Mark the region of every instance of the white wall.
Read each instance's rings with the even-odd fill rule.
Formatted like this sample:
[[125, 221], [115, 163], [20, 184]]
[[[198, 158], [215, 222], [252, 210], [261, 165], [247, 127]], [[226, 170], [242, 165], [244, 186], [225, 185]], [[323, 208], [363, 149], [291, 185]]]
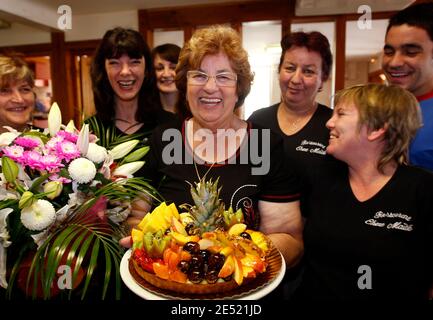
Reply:
[[262, 21], [260, 22], [250, 22], [242, 24], [242, 32], [243, 46], [248, 52], [251, 68], [255, 75], [253, 84], [250, 93], [247, 97], [244, 104], [245, 109], [244, 114], [246, 120], [255, 110], [269, 106], [280, 101], [280, 91], [278, 81], [278, 75], [277, 68], [281, 52], [280, 44], [281, 38], [281, 22], [269, 21]]
[[118, 26], [138, 30], [138, 12], [134, 10], [132, 11], [126, 11], [110, 13], [81, 15], [73, 15], [72, 22], [72, 29], [65, 32], [65, 42], [97, 39], [101, 39], [106, 31]]
[[[72, 30], [65, 30], [65, 41], [75, 41], [100, 39], [107, 30], [119, 26], [138, 30], [138, 12], [134, 10], [132, 11], [125, 11], [112, 13], [80, 15], [72, 15]], [[9, 46], [33, 44], [50, 43], [51, 39], [50, 31], [44, 30], [18, 23], [13, 23], [10, 29], [0, 30], [0, 46]]]
[[153, 47], [164, 44], [168, 43], [172, 43], [178, 45], [179, 47], [183, 47], [184, 43], [184, 34], [183, 30], [168, 31], [156, 30], [155, 30], [153, 34], [154, 34], [154, 45]]
[[12, 23], [11, 28], [9, 29], [4, 29], [0, 30], [0, 46], [14, 46], [19, 45], [30, 44], [51, 43], [51, 36], [49, 31], [45, 31], [37, 28], [18, 23]]

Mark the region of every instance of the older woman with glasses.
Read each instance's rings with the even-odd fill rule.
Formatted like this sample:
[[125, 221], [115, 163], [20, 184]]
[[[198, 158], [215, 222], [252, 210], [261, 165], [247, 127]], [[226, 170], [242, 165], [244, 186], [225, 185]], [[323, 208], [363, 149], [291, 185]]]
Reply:
[[219, 197], [225, 204], [227, 209], [231, 206], [235, 211], [241, 209], [250, 228], [259, 229], [267, 234], [283, 255], [288, 266], [296, 264], [303, 252], [302, 232], [297, 178], [288, 168], [283, 160], [282, 140], [267, 129], [260, 129], [240, 119], [235, 115], [234, 110], [242, 105], [250, 89], [253, 78], [246, 51], [242, 47], [239, 35], [231, 28], [220, 26], [212, 26], [195, 32], [191, 39], [182, 49], [176, 71], [176, 83], [181, 99], [185, 99], [189, 117], [173, 126], [163, 125], [154, 130], [144, 175], [153, 177], [154, 183], [161, 183], [159, 191], [165, 199], [178, 205], [193, 202], [190, 192], [190, 183], [198, 182], [200, 178], [214, 181], [219, 178], [220, 193]]

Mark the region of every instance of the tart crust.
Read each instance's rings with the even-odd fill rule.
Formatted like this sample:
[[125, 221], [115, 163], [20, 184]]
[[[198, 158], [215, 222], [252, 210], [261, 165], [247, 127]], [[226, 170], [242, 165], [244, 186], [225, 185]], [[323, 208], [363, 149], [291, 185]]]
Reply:
[[[214, 284], [202, 284], [184, 283], [180, 283], [159, 278], [159, 277], [142, 269], [134, 259], [130, 257], [129, 263], [132, 264], [135, 270], [139, 276], [152, 285], [159, 288], [176, 292], [180, 293], [193, 294], [205, 294], [227, 292], [239, 287], [237, 283], [232, 279], [226, 282], [218, 282]], [[245, 284], [250, 279], [244, 279]]]

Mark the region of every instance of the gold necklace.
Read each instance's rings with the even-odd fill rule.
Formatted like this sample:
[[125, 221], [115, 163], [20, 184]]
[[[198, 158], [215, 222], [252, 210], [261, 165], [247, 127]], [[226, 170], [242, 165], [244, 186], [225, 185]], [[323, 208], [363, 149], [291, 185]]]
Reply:
[[[316, 108], [317, 104], [316, 102], [301, 115], [297, 115], [295, 120], [291, 121], [288, 122], [288, 131], [292, 132], [296, 132], [302, 119], [303, 120], [304, 120], [306, 116], [310, 115], [311, 111], [312, 110]], [[287, 108], [283, 105], [282, 107], [284, 111], [283, 112], [283, 113], [287, 113], [287, 110], [284, 109]]]
[[301, 119], [299, 116], [296, 120], [289, 122], [289, 127], [292, 128], [296, 129]]

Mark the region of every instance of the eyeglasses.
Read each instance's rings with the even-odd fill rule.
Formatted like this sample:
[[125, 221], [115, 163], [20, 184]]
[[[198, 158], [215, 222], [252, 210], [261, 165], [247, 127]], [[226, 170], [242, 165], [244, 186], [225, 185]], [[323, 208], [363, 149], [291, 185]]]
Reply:
[[208, 82], [210, 78], [214, 78], [216, 85], [220, 87], [232, 87], [236, 85], [237, 79], [237, 75], [233, 73], [229, 72], [223, 72], [219, 73], [214, 76], [211, 76], [203, 72], [196, 70], [192, 70], [187, 72], [187, 77], [189, 85], [196, 85], [203, 86]]

